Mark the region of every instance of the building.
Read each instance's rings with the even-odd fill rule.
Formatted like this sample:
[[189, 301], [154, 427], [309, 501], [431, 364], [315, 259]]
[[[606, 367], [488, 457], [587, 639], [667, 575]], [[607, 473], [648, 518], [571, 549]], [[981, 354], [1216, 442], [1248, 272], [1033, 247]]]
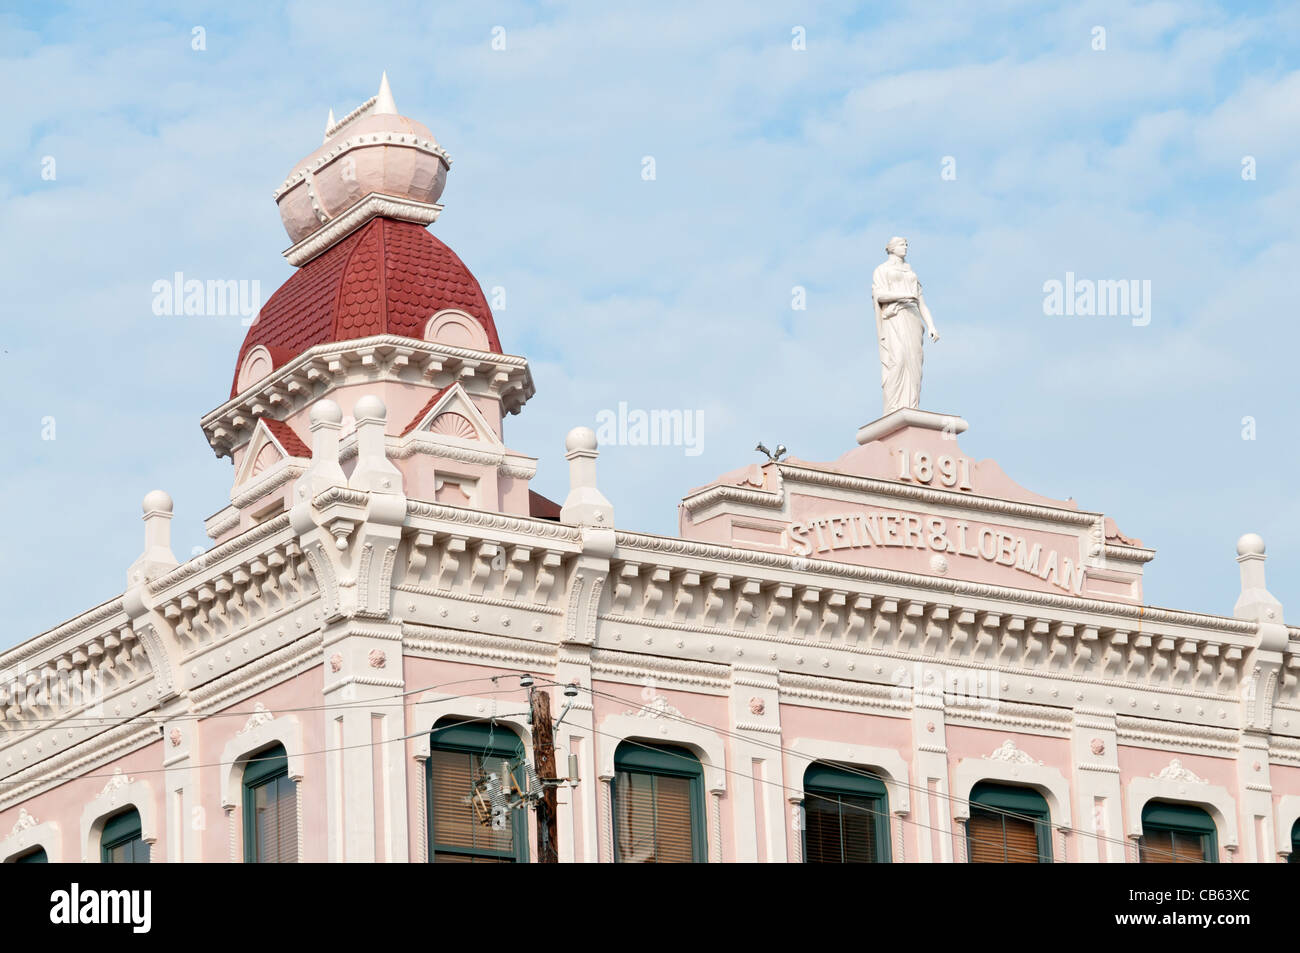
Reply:
[[230, 502], [206, 521], [213, 548], [180, 564], [168, 544], [172, 499], [158, 490], [144, 498], [144, 551], [128, 569], [122, 594], [0, 655], [0, 859], [110, 861], [508, 861], [535, 858], [534, 813], [522, 806], [491, 813], [490, 782], [525, 787], [532, 751], [525, 675], [549, 693], [557, 719], [559, 856], [562, 861], [1284, 861], [1294, 857], [1300, 816], [1300, 635], [1265, 588], [1263, 541], [1247, 534], [1237, 548], [1243, 589], [1231, 617], [1144, 606], [1142, 568], [1155, 554], [1103, 515], [1020, 488], [991, 460], [974, 460], [959, 448], [964, 420], [905, 407], [862, 428], [841, 458], [824, 464], [788, 458], [743, 466], [684, 496], [677, 538], [625, 529], [596, 479], [596, 435], [581, 426], [566, 436], [571, 490], [559, 505], [529, 490], [537, 461], [508, 448], [504, 424], [534, 393], [527, 359], [505, 352], [483, 291], [459, 257], [430, 232], [451, 161], [425, 126], [399, 115], [385, 80], [376, 96], [336, 123], [275, 193], [298, 269], [266, 303], [238, 354], [229, 397], [201, 420], [213, 450], [234, 462]]

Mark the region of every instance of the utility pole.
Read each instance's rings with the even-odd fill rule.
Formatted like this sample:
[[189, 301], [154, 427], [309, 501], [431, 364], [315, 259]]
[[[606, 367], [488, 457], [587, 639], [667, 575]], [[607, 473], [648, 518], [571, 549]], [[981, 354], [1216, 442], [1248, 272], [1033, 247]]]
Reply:
[[537, 863], [558, 863], [558, 851], [556, 769], [553, 726], [551, 716], [549, 692], [532, 685], [530, 689], [530, 706], [532, 718], [533, 750], [536, 774], [542, 781], [541, 795], [536, 803], [537, 843]]

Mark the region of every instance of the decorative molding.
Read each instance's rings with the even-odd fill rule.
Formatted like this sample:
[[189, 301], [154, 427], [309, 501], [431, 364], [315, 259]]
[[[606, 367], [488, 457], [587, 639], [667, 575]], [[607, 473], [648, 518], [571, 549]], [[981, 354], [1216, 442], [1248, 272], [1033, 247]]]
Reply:
[[285, 543], [292, 533], [288, 513], [284, 513], [251, 527], [243, 533], [196, 556], [148, 584], [148, 591], [156, 597], [180, 583], [209, 569], [214, 570], [230, 556], [240, 555], [250, 561], [256, 554], [245, 551], [285, 530], [285, 540], [276, 540], [272, 547]]
[[96, 796], [96, 798], [104, 798], [110, 796], [115, 791], [128, 787], [135, 779], [125, 775], [120, 767], [118, 767], [103, 788]]
[[316, 630], [283, 647], [262, 656], [252, 662], [192, 690], [188, 694], [197, 714], [205, 715], [252, 694], [268, 682], [293, 677], [321, 662], [322, 638], [320, 631]]
[[253, 731], [262, 726], [270, 723], [275, 720], [275, 715], [267, 709], [263, 702], [257, 702], [253, 711], [244, 725], [236, 734], [243, 735]]
[[1190, 783], [1197, 784], [1209, 784], [1207, 780], [1198, 776], [1193, 772], [1182, 765], [1180, 760], [1176, 758], [1157, 773], [1152, 773], [1150, 777], [1158, 780]]
[[[349, 234], [376, 217], [385, 217], [427, 226], [436, 222], [443, 206], [435, 203], [423, 203], [412, 199], [372, 192], [312, 233], [282, 252], [283, 257], [293, 266], [300, 267], [321, 254]], [[324, 161], [317, 165], [316, 170], [337, 159], [337, 153], [329, 153]], [[419, 148], [411, 143], [390, 143], [390, 145], [405, 145], [409, 148]], [[281, 191], [286, 190], [298, 182], [286, 182]], [[300, 176], [298, 181], [310, 181]], [[352, 147], [353, 139], [346, 142]], [[358, 141], [355, 146], [363, 145]]]
[[440, 522], [480, 527], [484, 529], [526, 534], [530, 536], [580, 544], [582, 539], [580, 527], [532, 517], [489, 512], [441, 503], [408, 500], [407, 513], [411, 520], [423, 518]]
[[663, 695], [655, 695], [647, 704], [636, 709], [627, 709], [622, 713], [626, 716], [655, 719], [667, 717], [674, 719], [683, 719], [684, 717], [681, 711], [671, 705]]
[[367, 380], [389, 380], [410, 383], [421, 381], [437, 387], [440, 380], [456, 380], [459, 367], [477, 367], [476, 378], [484, 389], [479, 395], [500, 400], [505, 413], [517, 413], [536, 391], [525, 357], [467, 348], [393, 334], [379, 334], [364, 338], [324, 343], [311, 347], [203, 417], [200, 424], [218, 456], [230, 455], [250, 439], [256, 422], [274, 403], [278, 417], [286, 418], [306, 408], [334, 386], [346, 382], [348, 367], [367, 367]]
[[1026, 614], [1023, 610], [1031, 606], [1043, 606], [1143, 621], [1147, 625], [1161, 623], [1249, 635], [1257, 633], [1258, 623], [1239, 619], [1066, 596], [851, 564], [632, 532], [617, 530], [615, 536], [620, 558], [633, 558], [633, 553], [646, 552], [810, 574], [846, 578], [913, 588], [936, 594], [940, 592], [981, 598], [1005, 600], [1014, 604], [1016, 610], [1008, 610], [1008, 614]]
[[995, 760], [1014, 764], [1043, 765], [1043, 761], [1034, 759], [1027, 753], [1018, 748], [1014, 739], [1007, 739], [990, 754], [982, 757], [986, 760]]

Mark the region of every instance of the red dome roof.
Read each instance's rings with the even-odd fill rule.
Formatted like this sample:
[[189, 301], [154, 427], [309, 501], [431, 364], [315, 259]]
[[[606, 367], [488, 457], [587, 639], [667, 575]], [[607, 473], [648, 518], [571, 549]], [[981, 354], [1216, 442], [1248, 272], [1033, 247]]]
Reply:
[[266, 302], [240, 349], [231, 396], [237, 395], [238, 371], [249, 351], [260, 344], [266, 347], [277, 369], [314, 345], [386, 333], [422, 339], [426, 322], [433, 314], [449, 307], [464, 310], [484, 327], [492, 352], [502, 353], [492, 315], [478, 282], [455, 253], [420, 225], [377, 217], [300, 268]]

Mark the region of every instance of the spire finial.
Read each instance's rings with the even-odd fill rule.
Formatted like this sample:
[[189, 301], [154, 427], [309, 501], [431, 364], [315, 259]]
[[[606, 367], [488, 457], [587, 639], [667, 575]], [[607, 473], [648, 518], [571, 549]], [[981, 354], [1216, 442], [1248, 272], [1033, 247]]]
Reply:
[[384, 71], [381, 78], [381, 82], [372, 114], [399, 114], [390, 88], [386, 72]]
[[327, 120], [325, 128], [325, 140], [328, 140], [330, 131], [336, 123], [335, 117], [332, 108], [328, 112]]

